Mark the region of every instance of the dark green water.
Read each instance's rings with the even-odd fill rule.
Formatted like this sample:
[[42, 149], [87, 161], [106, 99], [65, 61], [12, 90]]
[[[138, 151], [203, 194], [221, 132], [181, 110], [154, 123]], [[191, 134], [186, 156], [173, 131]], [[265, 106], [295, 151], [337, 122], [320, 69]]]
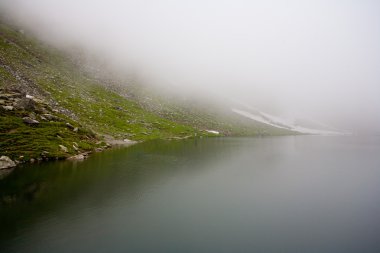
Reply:
[[294, 137], [253, 138], [220, 138], [171, 142], [153, 142], [92, 155], [86, 162], [56, 162], [30, 166], [24, 166], [0, 182], [0, 252], [93, 252], [212, 252], [321, 253], [380, 252], [380, 137], [336, 137], [298, 136]]

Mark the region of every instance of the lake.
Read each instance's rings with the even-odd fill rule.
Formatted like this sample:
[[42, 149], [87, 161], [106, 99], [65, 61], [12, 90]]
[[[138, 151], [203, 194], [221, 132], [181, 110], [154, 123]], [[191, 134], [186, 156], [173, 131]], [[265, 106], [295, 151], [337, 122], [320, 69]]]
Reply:
[[24, 165], [0, 182], [0, 252], [71, 252], [182, 252], [201, 252], [216, 253], [231, 252], [321, 253], [380, 252], [380, 137], [332, 136], [290, 136], [286, 137], [241, 138], [209, 138], [179, 141], [155, 141], [94, 154], [85, 162], [51, 162], [38, 165]]

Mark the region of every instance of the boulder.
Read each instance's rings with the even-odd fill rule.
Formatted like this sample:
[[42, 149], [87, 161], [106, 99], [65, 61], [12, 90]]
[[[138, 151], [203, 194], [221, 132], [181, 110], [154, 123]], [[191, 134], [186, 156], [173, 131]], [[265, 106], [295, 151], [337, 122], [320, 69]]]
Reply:
[[16, 108], [21, 110], [32, 111], [36, 110], [36, 104], [33, 99], [27, 98], [28, 97], [24, 97], [17, 101], [17, 103], [15, 105]]
[[62, 151], [66, 153], [68, 152], [68, 148], [62, 145], [59, 145], [59, 147], [61, 150]]
[[15, 108], [14, 107], [9, 105], [5, 106], [2, 106], [4, 110], [11, 111]]
[[96, 147], [95, 152], [102, 152], [103, 150], [103, 148], [97, 148]]
[[8, 100], [12, 98], [21, 98], [22, 96], [22, 94], [20, 93], [4, 93], [6, 94], [2, 93], [4, 94], [0, 94], [0, 99], [3, 99]]
[[1, 170], [5, 169], [9, 169], [15, 167], [16, 165], [17, 164], [13, 161], [7, 156], [1, 156], [0, 159], [0, 168]]
[[75, 129], [74, 126], [73, 127], [70, 123], [66, 123], [66, 125], [70, 130], [74, 130]]
[[87, 155], [85, 154], [77, 154], [79, 155], [72, 156], [66, 159], [68, 160], [81, 161], [87, 158]]
[[23, 120], [24, 123], [27, 124], [32, 125], [36, 125], [40, 123], [36, 120], [32, 119], [29, 117], [24, 117]]
[[41, 115], [47, 119], [47, 120], [52, 121], [60, 121], [62, 120], [58, 117], [51, 114], [46, 113], [46, 114]]

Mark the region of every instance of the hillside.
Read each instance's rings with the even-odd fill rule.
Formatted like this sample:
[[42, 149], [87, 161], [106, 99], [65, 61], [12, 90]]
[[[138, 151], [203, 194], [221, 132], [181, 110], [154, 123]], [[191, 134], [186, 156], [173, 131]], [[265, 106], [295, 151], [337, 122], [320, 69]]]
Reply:
[[[43, 43], [6, 24], [0, 23], [0, 154], [21, 161], [58, 159], [65, 158], [80, 153], [107, 148], [112, 140], [127, 140], [142, 141], [156, 139], [174, 139], [198, 136], [216, 136], [206, 130], [210, 129], [219, 131], [221, 135], [246, 135], [289, 134], [290, 132], [249, 121], [237, 116], [225, 115], [214, 110], [205, 110], [184, 104], [172, 103], [150, 94], [146, 94], [142, 92], [131, 95], [128, 86], [117, 89], [104, 85], [99, 78], [92, 77], [82, 71], [66, 54]], [[146, 100], [149, 96], [154, 98]]]

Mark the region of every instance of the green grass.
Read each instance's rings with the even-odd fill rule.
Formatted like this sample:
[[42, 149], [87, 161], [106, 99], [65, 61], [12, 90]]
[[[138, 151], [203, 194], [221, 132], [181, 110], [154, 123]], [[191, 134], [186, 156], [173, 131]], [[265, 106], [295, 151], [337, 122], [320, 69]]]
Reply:
[[[0, 145], [1, 155], [6, 155], [14, 159], [22, 161], [27, 161], [33, 158], [39, 158], [44, 151], [44, 157], [51, 159], [61, 159], [77, 153], [73, 146], [77, 144], [77, 147], [82, 151], [89, 151], [100, 145], [95, 145], [96, 137], [94, 134], [83, 129], [77, 132], [72, 131], [66, 127], [65, 123], [61, 122], [42, 122], [35, 126], [26, 125], [20, 117], [12, 115], [0, 115]], [[62, 145], [68, 148], [68, 153], [63, 152], [58, 145]]]

